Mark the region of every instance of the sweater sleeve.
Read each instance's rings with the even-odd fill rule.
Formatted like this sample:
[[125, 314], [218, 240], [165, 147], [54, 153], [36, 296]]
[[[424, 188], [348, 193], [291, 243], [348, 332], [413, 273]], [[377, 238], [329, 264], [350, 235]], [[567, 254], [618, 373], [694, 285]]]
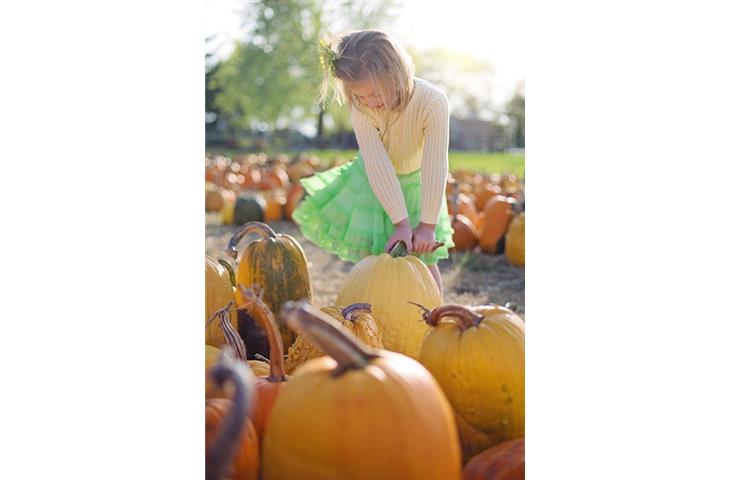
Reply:
[[421, 209], [420, 220], [425, 223], [436, 225], [445, 195], [445, 189], [448, 173], [449, 116], [448, 105], [448, 100], [444, 93], [438, 91], [429, 101], [425, 110], [423, 130], [424, 134], [424, 144], [421, 177], [422, 188], [421, 197]]
[[394, 224], [408, 218], [404, 197], [397, 178], [395, 169], [382, 142], [377, 129], [364, 113], [353, 107], [351, 114], [351, 121], [358, 145], [362, 154], [369, 183], [374, 193]]

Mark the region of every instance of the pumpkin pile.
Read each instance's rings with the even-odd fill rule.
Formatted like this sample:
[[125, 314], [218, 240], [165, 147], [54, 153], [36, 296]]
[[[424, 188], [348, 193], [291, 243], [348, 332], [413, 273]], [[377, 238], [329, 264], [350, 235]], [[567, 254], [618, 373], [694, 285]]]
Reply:
[[[295, 155], [291, 160], [287, 155], [281, 154], [270, 157], [263, 153], [258, 154], [238, 155], [232, 158], [221, 155], [206, 155], [205, 172], [206, 187], [205, 208], [207, 212], [221, 212], [222, 223], [240, 225], [250, 221], [258, 221], [273, 222], [291, 218], [292, 213], [305, 194], [299, 180], [331, 166], [323, 164], [317, 156], [304, 154]], [[336, 166], [345, 163], [344, 157], [337, 157], [332, 165]]]
[[[299, 181], [319, 171], [346, 163], [345, 159], [338, 155], [331, 164], [324, 163], [316, 155], [298, 154], [291, 157], [284, 154], [269, 156], [263, 153], [227, 157], [222, 155], [207, 155], [205, 162], [206, 193], [205, 206], [207, 212], [220, 212], [223, 225], [242, 225], [250, 221], [271, 222], [290, 220], [293, 212], [305, 195], [305, 191]], [[446, 188], [448, 209], [454, 231], [454, 251], [467, 251], [478, 249], [488, 255], [504, 254], [509, 262], [516, 266], [525, 266], [524, 229], [525, 221], [524, 182], [513, 174], [499, 174], [460, 169], [449, 174]]]
[[491, 175], [465, 170], [458, 170], [449, 175], [447, 186], [447, 205], [454, 231], [455, 251], [469, 251], [478, 247], [482, 252], [491, 255], [504, 253], [508, 261], [515, 266], [525, 266], [524, 245], [525, 206], [524, 197], [524, 184], [514, 175]]
[[[524, 478], [524, 321], [505, 306], [446, 305], [425, 264], [406, 252], [402, 241], [388, 253], [370, 256], [357, 263], [342, 282], [334, 305], [314, 306], [307, 260], [299, 243], [292, 237], [276, 233], [270, 225], [257, 221], [245, 223], [232, 235], [228, 247], [228, 261], [206, 257], [206, 478], [314, 479], [369, 478], [430, 479]], [[244, 236], [250, 240], [238, 250]]]

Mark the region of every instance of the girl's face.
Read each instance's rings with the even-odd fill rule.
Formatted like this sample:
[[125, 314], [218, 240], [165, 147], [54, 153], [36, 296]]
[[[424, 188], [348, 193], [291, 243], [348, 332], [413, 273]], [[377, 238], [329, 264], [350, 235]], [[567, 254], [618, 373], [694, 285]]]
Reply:
[[353, 95], [359, 100], [361, 104], [373, 109], [385, 109], [385, 101], [377, 92], [375, 86], [372, 81], [366, 79], [365, 81], [350, 85], [350, 89]]

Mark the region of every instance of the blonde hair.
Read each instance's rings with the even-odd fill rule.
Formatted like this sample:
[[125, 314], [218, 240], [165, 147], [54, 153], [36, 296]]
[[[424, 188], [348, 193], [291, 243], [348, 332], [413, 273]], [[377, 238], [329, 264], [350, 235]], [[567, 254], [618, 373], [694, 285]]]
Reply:
[[361, 108], [360, 102], [352, 93], [350, 86], [365, 81], [371, 81], [376, 91], [385, 101], [388, 109], [399, 113], [404, 110], [413, 93], [414, 85], [414, 68], [412, 58], [399, 43], [385, 32], [377, 30], [362, 30], [348, 33], [334, 40], [324, 40], [327, 47], [333, 52], [331, 66], [327, 66], [331, 71], [325, 73], [321, 86], [319, 102], [326, 105], [332, 88], [335, 101], [341, 105], [345, 102], [349, 108]]

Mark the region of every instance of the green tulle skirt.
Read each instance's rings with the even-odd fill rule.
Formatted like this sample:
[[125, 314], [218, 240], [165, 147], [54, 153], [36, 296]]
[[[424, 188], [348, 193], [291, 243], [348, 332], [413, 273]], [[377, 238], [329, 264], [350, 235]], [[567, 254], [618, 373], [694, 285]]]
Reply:
[[[353, 161], [301, 180], [302, 185], [308, 194], [293, 213], [293, 218], [306, 238], [320, 247], [347, 261], [356, 262], [367, 256], [384, 252], [387, 241], [394, 231], [394, 226], [370, 186], [360, 151]], [[397, 176], [403, 193], [411, 225], [414, 229], [420, 222], [421, 179], [419, 170], [409, 174]], [[448, 258], [448, 249], [453, 247], [453, 232], [444, 200], [435, 230], [435, 239], [446, 244], [429, 254], [416, 254], [425, 264], [435, 264], [441, 259]]]

